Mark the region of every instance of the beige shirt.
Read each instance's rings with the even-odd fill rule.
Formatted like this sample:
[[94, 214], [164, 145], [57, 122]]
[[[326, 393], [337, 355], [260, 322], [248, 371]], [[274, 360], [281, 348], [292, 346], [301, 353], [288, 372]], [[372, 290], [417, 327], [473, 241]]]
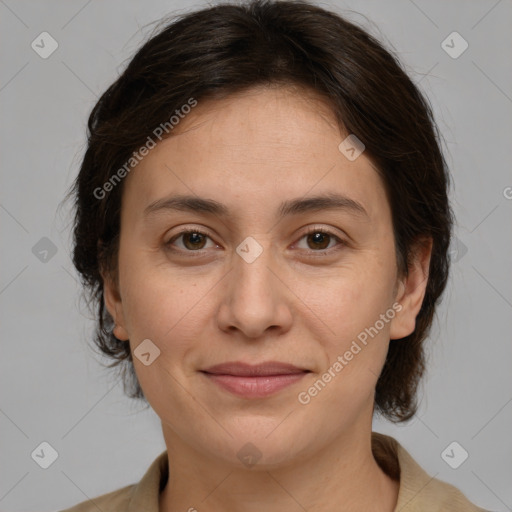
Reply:
[[[403, 447], [394, 438], [373, 432], [372, 437], [372, 450], [377, 461], [384, 471], [393, 478], [400, 481], [398, 501], [394, 512], [487, 512], [468, 501], [462, 493], [452, 485], [431, 477], [420, 467]], [[159, 512], [159, 495], [165, 486], [168, 478], [168, 465], [167, 450], [157, 457], [139, 482], [81, 503], [62, 512], [96, 512], [100, 510], [106, 512]]]

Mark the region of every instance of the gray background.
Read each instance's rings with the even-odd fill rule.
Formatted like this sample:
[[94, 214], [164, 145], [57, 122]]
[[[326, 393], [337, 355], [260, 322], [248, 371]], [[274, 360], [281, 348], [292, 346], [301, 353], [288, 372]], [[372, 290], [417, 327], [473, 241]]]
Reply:
[[[115, 78], [153, 26], [143, 27], [167, 14], [209, 5], [199, 1], [189, 5], [182, 1], [26, 1], [0, 0], [1, 68], [0, 93], [2, 186], [0, 190], [1, 253], [0, 288], [2, 356], [0, 360], [0, 461], [0, 511], [54, 511], [138, 481], [154, 458], [165, 448], [157, 415], [124, 397], [121, 385], [99, 363], [91, 348], [92, 320], [80, 298], [80, 289], [70, 259], [69, 208], [57, 209], [76, 172], [84, 149], [86, 117], [99, 95]], [[353, 1], [323, 2], [364, 27], [397, 52], [413, 79], [429, 97], [446, 143], [444, 149], [455, 180], [451, 198], [457, 218], [458, 250], [449, 285], [432, 332], [429, 352], [430, 370], [422, 388], [422, 404], [417, 418], [400, 427], [377, 419], [374, 429], [395, 436], [431, 475], [454, 484], [478, 505], [497, 511], [512, 510], [512, 384], [510, 335], [512, 299], [510, 255], [512, 251], [511, 198], [512, 115], [511, 1]], [[40, 468], [30, 455], [42, 441], [50, 442], [60, 456], [47, 470]], [[440, 456], [441, 452], [455, 439], [470, 455], [458, 469], [451, 469]], [[48, 31], [60, 46], [48, 59], [42, 59], [30, 46], [42, 31]], [[453, 60], [440, 45], [451, 32], [458, 31], [470, 46], [461, 56]], [[58, 251], [42, 262], [35, 246], [43, 236], [50, 239]]]

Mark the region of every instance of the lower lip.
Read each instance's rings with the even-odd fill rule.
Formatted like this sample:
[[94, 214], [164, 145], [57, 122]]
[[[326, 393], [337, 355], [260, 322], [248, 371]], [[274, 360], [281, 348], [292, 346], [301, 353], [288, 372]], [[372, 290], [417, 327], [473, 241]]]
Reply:
[[203, 372], [209, 379], [222, 388], [236, 395], [246, 398], [263, 398], [273, 394], [280, 390], [301, 380], [307, 374], [305, 372], [293, 374], [287, 374], [249, 377], [250, 376], [238, 376], [218, 374], [211, 374]]

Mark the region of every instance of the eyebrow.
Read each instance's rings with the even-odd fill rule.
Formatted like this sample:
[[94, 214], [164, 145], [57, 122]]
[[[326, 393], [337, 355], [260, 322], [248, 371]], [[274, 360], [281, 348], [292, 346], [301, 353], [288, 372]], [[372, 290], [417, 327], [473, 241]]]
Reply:
[[[282, 218], [288, 216], [330, 209], [345, 210], [353, 215], [369, 218], [369, 216], [362, 204], [355, 200], [336, 193], [328, 193], [319, 195], [288, 200], [282, 202], [278, 210], [278, 217]], [[203, 213], [215, 215], [221, 217], [233, 216], [228, 207], [221, 203], [214, 200], [193, 195], [175, 195], [157, 200], [149, 204], [144, 211], [144, 216], [147, 217], [159, 212], [168, 211], [185, 211], [197, 213]]]

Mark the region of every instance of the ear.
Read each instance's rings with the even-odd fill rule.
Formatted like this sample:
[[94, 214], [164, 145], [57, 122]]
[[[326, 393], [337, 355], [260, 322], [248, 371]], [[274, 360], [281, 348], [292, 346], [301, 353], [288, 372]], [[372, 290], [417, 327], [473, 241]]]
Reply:
[[115, 325], [113, 331], [116, 338], [123, 341], [128, 341], [129, 337], [126, 329], [122, 303], [118, 285], [116, 279], [109, 275], [102, 273], [103, 281], [103, 292], [106, 308], [114, 320]]
[[430, 237], [426, 239], [424, 238], [416, 242], [413, 248], [413, 253], [408, 268], [408, 276], [399, 278], [397, 285], [398, 289], [395, 299], [402, 307], [396, 314], [391, 322], [390, 331], [390, 339], [401, 339], [413, 333], [416, 325], [416, 318], [421, 308], [425, 294], [429, 275], [429, 268], [433, 243], [433, 241]]

